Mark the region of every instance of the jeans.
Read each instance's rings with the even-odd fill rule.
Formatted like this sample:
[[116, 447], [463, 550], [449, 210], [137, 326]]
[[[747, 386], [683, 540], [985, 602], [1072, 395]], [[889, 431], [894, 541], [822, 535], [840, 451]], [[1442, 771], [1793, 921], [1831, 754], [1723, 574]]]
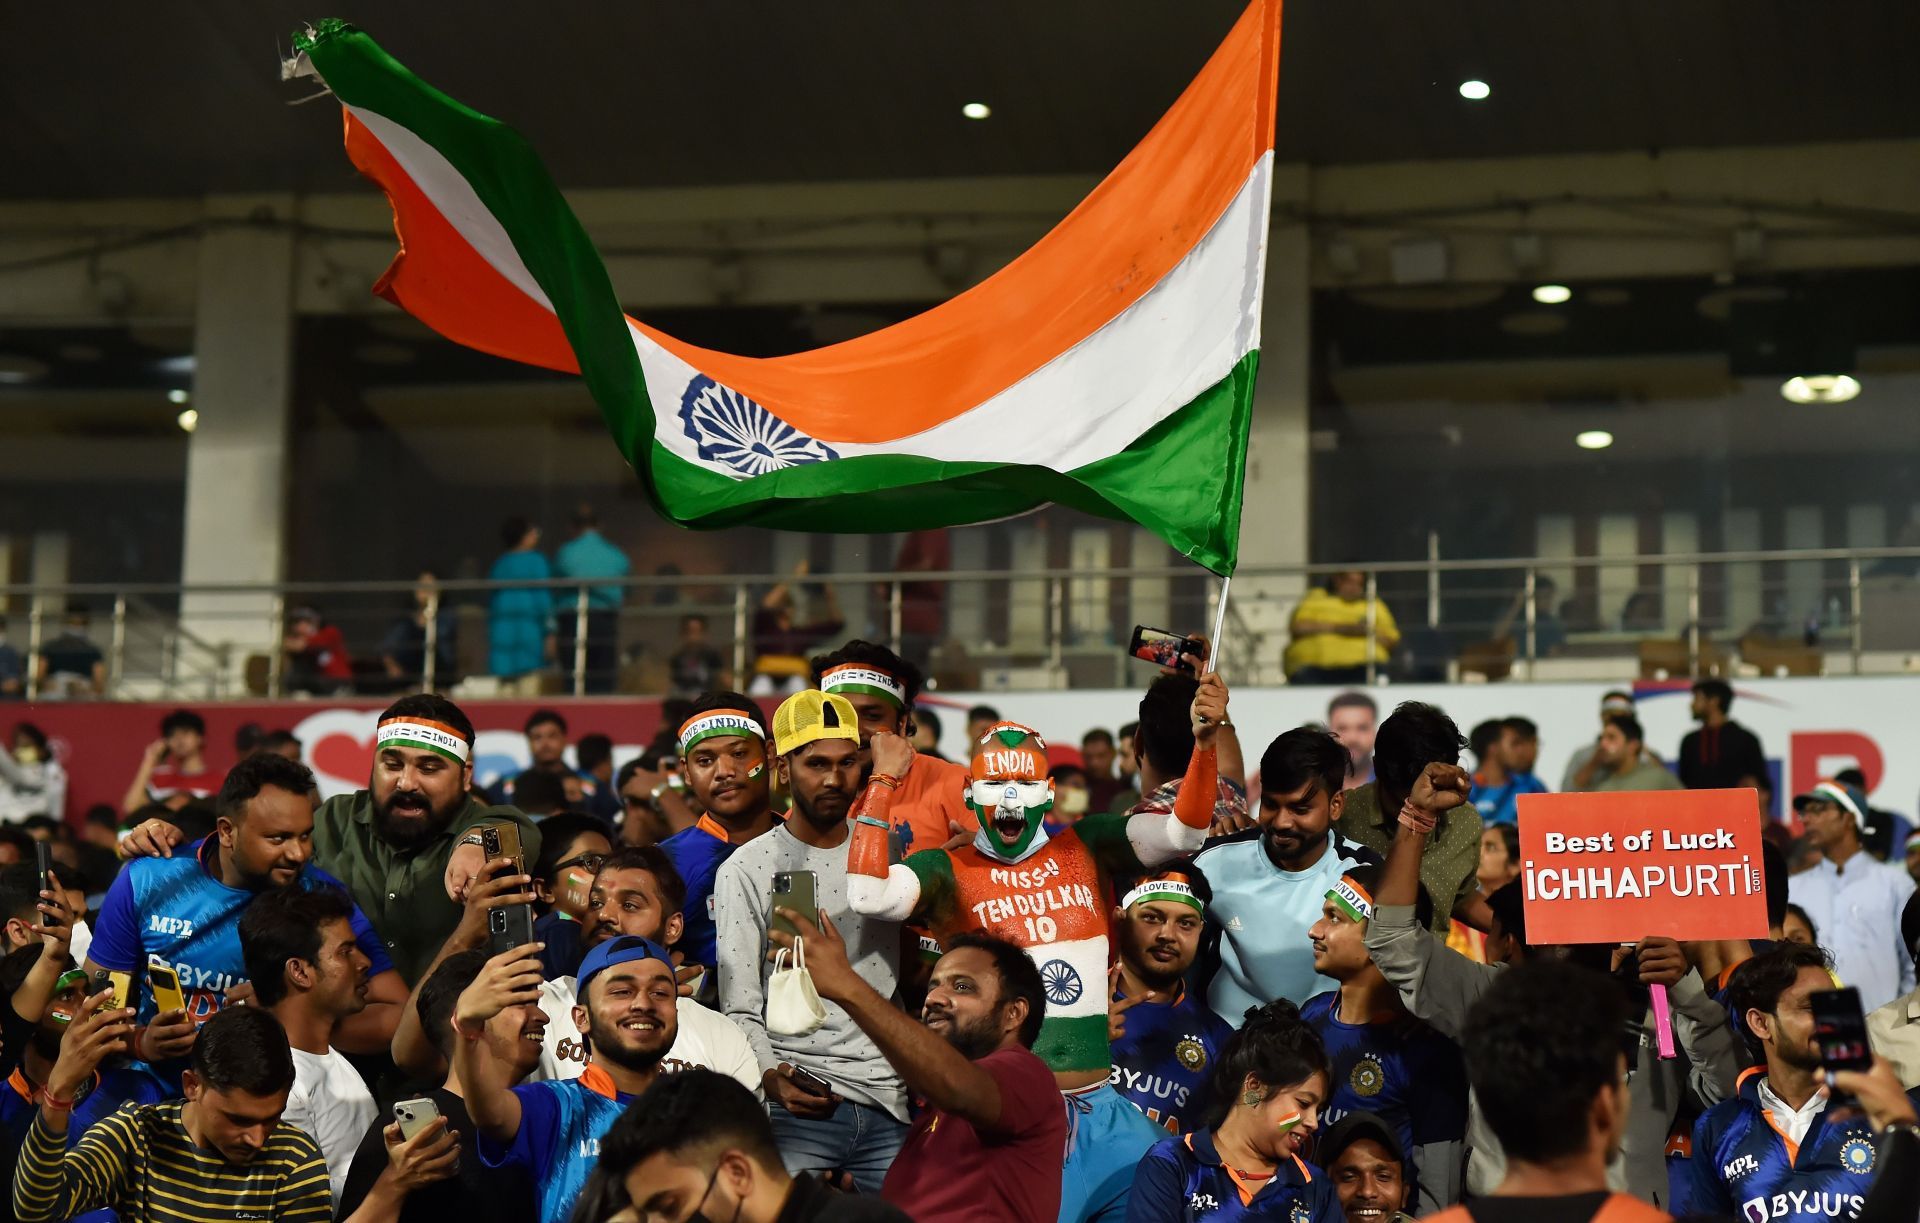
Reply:
[[829, 1118], [817, 1119], [798, 1117], [771, 1100], [767, 1104], [772, 1130], [789, 1174], [845, 1169], [863, 1193], [878, 1195], [885, 1175], [907, 1136], [908, 1126], [882, 1109], [843, 1099]]

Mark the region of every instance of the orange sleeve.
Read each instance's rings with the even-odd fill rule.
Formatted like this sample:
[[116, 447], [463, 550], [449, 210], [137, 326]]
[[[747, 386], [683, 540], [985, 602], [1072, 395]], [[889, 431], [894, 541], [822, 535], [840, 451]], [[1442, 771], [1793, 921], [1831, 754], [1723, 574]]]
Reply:
[[1217, 752], [1212, 745], [1195, 746], [1175, 802], [1174, 813], [1181, 823], [1191, 828], [1206, 829], [1212, 827], [1215, 802], [1218, 792]]
[[888, 815], [894, 793], [893, 787], [871, 781], [855, 806], [849, 847], [848, 868], [850, 874], [882, 879], [888, 876], [890, 823]]

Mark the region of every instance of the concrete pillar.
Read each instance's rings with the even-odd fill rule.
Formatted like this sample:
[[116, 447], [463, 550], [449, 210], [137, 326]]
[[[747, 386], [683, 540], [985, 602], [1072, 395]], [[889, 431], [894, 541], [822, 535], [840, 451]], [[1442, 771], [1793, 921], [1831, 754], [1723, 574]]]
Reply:
[[[1226, 675], [1241, 682], [1278, 682], [1288, 619], [1306, 583], [1301, 575], [1261, 576], [1247, 570], [1262, 565], [1304, 566], [1309, 558], [1310, 377], [1311, 245], [1306, 224], [1282, 221], [1270, 233], [1263, 302], [1261, 357], [1251, 424], [1239, 555], [1241, 567], [1230, 596], [1231, 615], [1221, 651]], [[1308, 175], [1303, 167], [1279, 166], [1274, 189], [1275, 214], [1280, 215], [1286, 202], [1305, 199]]]
[[[210, 227], [200, 241], [195, 317], [195, 361], [191, 403], [199, 415], [189, 446], [183, 553], [183, 583], [279, 583], [285, 578], [296, 246], [291, 229], [243, 222], [293, 217], [292, 197], [221, 197], [208, 200]], [[235, 692], [248, 655], [277, 649], [282, 626], [273, 621], [273, 597], [259, 594], [189, 594], [181, 605], [181, 671], [194, 675], [215, 662], [207, 647], [231, 646], [227, 691]]]

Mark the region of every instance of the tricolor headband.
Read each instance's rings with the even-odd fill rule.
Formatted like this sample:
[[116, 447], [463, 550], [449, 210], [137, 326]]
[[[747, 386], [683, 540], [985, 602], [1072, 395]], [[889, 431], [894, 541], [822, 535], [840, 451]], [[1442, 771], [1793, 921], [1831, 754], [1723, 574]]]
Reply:
[[1134, 904], [1143, 901], [1164, 901], [1188, 905], [1204, 916], [1204, 906], [1187, 881], [1175, 878], [1154, 878], [1143, 881], [1123, 897], [1122, 908], [1130, 910]]
[[464, 736], [446, 724], [419, 718], [403, 716], [384, 720], [377, 725], [375, 746], [376, 751], [392, 746], [404, 746], [430, 751], [462, 764], [470, 761], [471, 749]]
[[897, 708], [904, 709], [906, 705], [905, 687], [895, 677], [882, 670], [865, 664], [849, 663], [832, 667], [822, 674], [820, 685], [822, 691], [841, 694], [856, 693], [881, 697], [890, 700]]
[[1374, 905], [1371, 897], [1349, 878], [1342, 876], [1326, 894], [1355, 921], [1368, 921], [1373, 916]]
[[683, 757], [698, 743], [708, 738], [719, 736], [738, 736], [764, 740], [765, 736], [758, 723], [746, 714], [727, 710], [717, 710], [696, 715], [685, 722], [679, 732], [679, 750]]

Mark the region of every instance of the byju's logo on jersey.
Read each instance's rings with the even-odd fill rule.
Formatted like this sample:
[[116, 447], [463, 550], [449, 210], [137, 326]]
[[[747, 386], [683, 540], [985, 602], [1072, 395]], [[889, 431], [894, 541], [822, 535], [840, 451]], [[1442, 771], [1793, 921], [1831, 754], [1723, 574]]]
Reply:
[[193, 923], [187, 919], [155, 914], [149, 917], [149, 931], [185, 939], [192, 937], [194, 929]]
[[1800, 1190], [1749, 1199], [1742, 1205], [1742, 1218], [1748, 1223], [1764, 1223], [1777, 1219], [1804, 1219], [1823, 1216], [1829, 1218], [1855, 1218], [1864, 1204], [1863, 1195]]

